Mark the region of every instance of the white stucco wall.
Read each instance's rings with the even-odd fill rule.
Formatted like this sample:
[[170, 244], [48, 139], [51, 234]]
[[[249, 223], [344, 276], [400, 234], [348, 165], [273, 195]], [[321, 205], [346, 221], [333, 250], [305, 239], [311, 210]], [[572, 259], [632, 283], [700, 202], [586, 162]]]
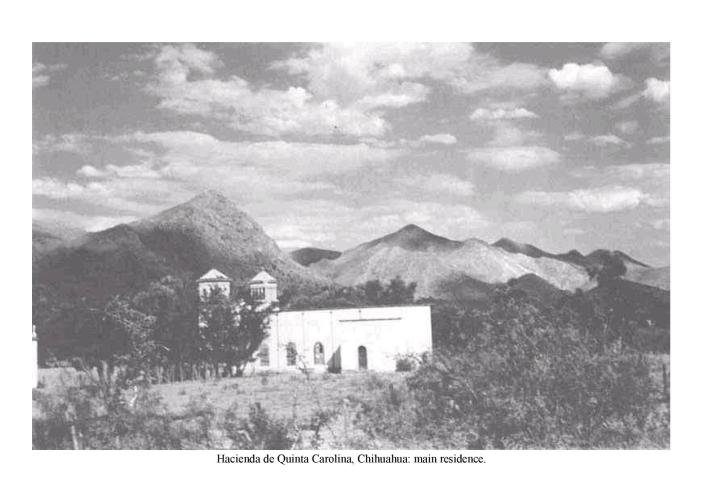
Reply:
[[[431, 314], [429, 306], [396, 306], [364, 308], [281, 312], [271, 317], [269, 338], [262, 344], [268, 345], [270, 366], [262, 366], [259, 360], [253, 363], [252, 370], [297, 371], [303, 366], [319, 371], [325, 371], [335, 363], [342, 370], [359, 370], [359, 346], [366, 347], [368, 370], [395, 371], [397, 356], [409, 353], [418, 354], [432, 350]], [[296, 345], [298, 356], [296, 366], [287, 366], [286, 345], [291, 342]], [[324, 347], [324, 365], [314, 365], [313, 349], [316, 342], [320, 342]]]

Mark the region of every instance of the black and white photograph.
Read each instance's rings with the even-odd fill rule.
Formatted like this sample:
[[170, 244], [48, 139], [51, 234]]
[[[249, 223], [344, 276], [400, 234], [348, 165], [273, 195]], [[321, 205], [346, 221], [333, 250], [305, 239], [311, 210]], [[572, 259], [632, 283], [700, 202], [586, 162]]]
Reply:
[[346, 450], [368, 450], [367, 463], [402, 462], [384, 450], [670, 449], [670, 93], [670, 42], [486, 42], [224, 43], [172, 42], [131, 43], [39, 42], [32, 44], [32, 449], [318, 450], [320, 461], [344, 462]]

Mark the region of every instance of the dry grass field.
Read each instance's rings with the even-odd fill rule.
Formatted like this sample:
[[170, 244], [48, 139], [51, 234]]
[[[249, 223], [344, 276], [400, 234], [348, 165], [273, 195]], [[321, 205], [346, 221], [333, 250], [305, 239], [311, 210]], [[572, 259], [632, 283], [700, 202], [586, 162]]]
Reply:
[[279, 419], [308, 418], [315, 412], [340, 406], [345, 398], [353, 396], [361, 398], [388, 386], [391, 382], [398, 383], [403, 379], [403, 374], [393, 373], [369, 373], [313, 374], [307, 378], [302, 373], [258, 375], [201, 382], [184, 382], [159, 385], [152, 388], [161, 395], [172, 411], [176, 412], [185, 408], [190, 400], [209, 400], [217, 410], [224, 410], [236, 405], [237, 415], [245, 415], [251, 405], [258, 403], [272, 416]]
[[[190, 381], [156, 385], [151, 388], [153, 392], [158, 393], [171, 411], [177, 413], [185, 409], [192, 400], [211, 403], [217, 411], [221, 412], [235, 406], [237, 415], [246, 416], [251, 405], [258, 403], [273, 417], [281, 419], [307, 419], [317, 411], [337, 408], [349, 397], [363, 398], [388, 386], [392, 383], [398, 384], [405, 378], [402, 373], [349, 372], [341, 374], [312, 374], [307, 377], [301, 373], [279, 374], [260, 374], [234, 378], [226, 378], [204, 381]], [[64, 383], [76, 382], [76, 373], [71, 369], [41, 369], [40, 376], [44, 389], [48, 392]]]

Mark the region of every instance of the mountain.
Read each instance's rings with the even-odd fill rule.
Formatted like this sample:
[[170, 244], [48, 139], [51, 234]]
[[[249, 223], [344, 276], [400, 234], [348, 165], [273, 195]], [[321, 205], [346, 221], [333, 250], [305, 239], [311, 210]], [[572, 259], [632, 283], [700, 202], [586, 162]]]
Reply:
[[337, 258], [342, 254], [339, 251], [329, 250], [310, 247], [304, 247], [290, 252], [290, 257], [296, 262], [304, 266], [308, 266], [324, 259], [332, 260]]
[[623, 278], [637, 283], [654, 287], [665, 290], [670, 290], [670, 269], [669, 265], [664, 267], [638, 269], [628, 269]]
[[51, 223], [33, 220], [32, 225], [32, 257], [33, 263], [47, 252], [67, 242], [80, 237], [87, 232], [80, 229], [56, 222]]
[[542, 250], [530, 244], [520, 243], [503, 237], [492, 245], [510, 253], [520, 253], [537, 259], [546, 257], [563, 261], [582, 267], [592, 274], [605, 271], [610, 273], [614, 273], [624, 279], [638, 283], [663, 289], [669, 290], [670, 284], [669, 267], [661, 267], [655, 268], [635, 259], [623, 252], [616, 250], [597, 249], [586, 255], [574, 250], [561, 254], [553, 254]]
[[433, 297], [442, 296], [459, 286], [479, 295], [482, 290], [480, 283], [496, 284], [533, 273], [559, 289], [573, 290], [587, 285], [590, 279], [585, 269], [570, 263], [550, 258], [536, 258], [520, 253], [512, 253], [477, 239], [469, 239], [463, 242], [449, 239], [431, 233], [415, 225], [409, 225], [397, 231], [346, 251], [338, 259], [321, 261], [311, 266], [343, 285], [357, 285], [373, 279], [388, 281], [397, 275], [409, 282], [416, 282], [418, 297]]
[[534, 258], [545, 257], [554, 257], [554, 256], [528, 243], [519, 243], [507, 238], [502, 238], [492, 244], [494, 246], [511, 253], [520, 253]]
[[192, 281], [211, 268], [216, 268], [229, 276], [238, 284], [243, 284], [261, 269], [265, 269], [278, 279], [283, 287], [319, 287], [328, 285], [330, 281], [292, 261], [250, 216], [238, 209], [234, 203], [220, 194], [208, 191], [185, 203], [162, 212], [152, 217], [87, 235], [78, 241], [49, 252], [37, 261], [33, 275], [35, 284], [61, 298], [85, 297], [99, 302], [117, 294], [131, 293], [164, 276], [173, 275]]

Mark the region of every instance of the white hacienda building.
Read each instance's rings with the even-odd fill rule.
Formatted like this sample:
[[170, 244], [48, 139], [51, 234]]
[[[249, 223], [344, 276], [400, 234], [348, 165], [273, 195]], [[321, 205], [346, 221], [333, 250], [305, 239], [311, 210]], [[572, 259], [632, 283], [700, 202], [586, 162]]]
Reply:
[[[393, 306], [293, 311], [274, 311], [270, 320], [269, 335], [259, 348], [252, 369], [257, 370], [283, 371], [304, 369], [335, 372], [355, 370], [395, 371], [398, 358], [409, 355], [419, 355], [432, 350], [432, 335], [430, 305], [410, 305], [406, 306]], [[277, 304], [277, 281], [269, 274], [262, 270], [250, 281], [249, 286], [252, 297], [261, 304]], [[198, 280], [198, 289], [201, 297], [208, 291], [217, 286], [230, 297], [232, 280], [219, 271], [212, 269]]]

